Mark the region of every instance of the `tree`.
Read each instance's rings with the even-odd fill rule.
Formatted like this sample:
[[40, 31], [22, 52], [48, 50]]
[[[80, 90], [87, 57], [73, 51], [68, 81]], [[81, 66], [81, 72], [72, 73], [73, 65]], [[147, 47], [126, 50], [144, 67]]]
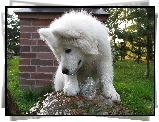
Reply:
[[123, 8], [103, 8], [103, 10], [104, 10], [109, 13], [110, 13], [110, 15], [105, 24], [106, 24], [106, 25], [109, 29], [109, 35], [112, 37], [111, 42], [112, 48], [113, 58], [113, 62], [116, 62], [118, 60], [121, 53], [120, 46], [119, 48], [120, 44], [119, 44], [114, 41], [118, 38], [117, 36], [117, 32], [121, 31], [119, 27], [120, 23], [121, 25], [121, 20], [119, 23], [119, 19], [121, 19], [121, 13], [123, 12]]
[[146, 77], [148, 78], [150, 74], [150, 70], [149, 61], [152, 57], [152, 42], [154, 39], [154, 21], [155, 13], [154, 8], [146, 8], [147, 16], [146, 20], [147, 19], [146, 27], [147, 33], [146, 32], [147, 36], [147, 64]]
[[[134, 59], [135, 57], [138, 61], [138, 64], [141, 57], [143, 55], [145, 55], [145, 50], [147, 47], [147, 28], [146, 30], [147, 21], [149, 24], [148, 25], [150, 26], [151, 34], [148, 34], [148, 35], [152, 35], [154, 34], [153, 29], [154, 31], [154, 18], [149, 19], [149, 23], [147, 18], [147, 13], [145, 8], [104, 8], [104, 10], [111, 14], [106, 23], [106, 25], [110, 31], [109, 33], [112, 38], [112, 40], [114, 44], [114, 46], [116, 46], [115, 41], [116, 38], [121, 39], [123, 39], [125, 44], [128, 42], [133, 46], [129, 49], [132, 49], [130, 50], [134, 55]], [[152, 60], [153, 58], [153, 47], [154, 36], [151, 36], [151, 39], [149, 49], [150, 54], [149, 59]], [[125, 27], [121, 27], [121, 23], [122, 24], [125, 23]], [[146, 8], [149, 10], [152, 8]], [[152, 9], [151, 12], [154, 12]]]
[[154, 17], [155, 15], [154, 8], [134, 8], [129, 17], [130, 18], [133, 20], [134, 20], [134, 25], [133, 23], [132, 27], [135, 31], [136, 29], [135, 34], [136, 36], [134, 42], [133, 40], [133, 44], [136, 48], [137, 49], [131, 52], [138, 54], [138, 64], [141, 57], [143, 53], [144, 55], [144, 47], [146, 50], [146, 55], [147, 65], [146, 76], [148, 79], [150, 72], [149, 60], [152, 60], [153, 58], [153, 52], [154, 32]]
[[[121, 55], [126, 54], [126, 51], [128, 50], [120, 50], [119, 49], [115, 41], [115, 38], [122, 39], [124, 40], [124, 46], [126, 43], [126, 47], [130, 49], [129, 50], [138, 63], [140, 62], [142, 56], [146, 56], [147, 64], [146, 77], [149, 77], [150, 72], [149, 61], [150, 59], [151, 61], [154, 57], [154, 51], [153, 53], [154, 44], [154, 15], [155, 17], [154, 7], [150, 7], [152, 8], [104, 8], [102, 9], [106, 11], [111, 14], [106, 23], [106, 25], [109, 29], [110, 30], [109, 33], [112, 38], [112, 42], [114, 47], [114, 49], [119, 50], [119, 52], [123, 52], [122, 53]], [[125, 23], [125, 28], [121, 28], [120, 24]], [[127, 43], [131, 44], [127, 47]]]
[[19, 41], [20, 40], [19, 37], [20, 33], [20, 29], [18, 28], [20, 28], [19, 19], [17, 19], [15, 14], [10, 15], [7, 11], [7, 58], [13, 57], [11, 56], [14, 55], [19, 55], [20, 48]]

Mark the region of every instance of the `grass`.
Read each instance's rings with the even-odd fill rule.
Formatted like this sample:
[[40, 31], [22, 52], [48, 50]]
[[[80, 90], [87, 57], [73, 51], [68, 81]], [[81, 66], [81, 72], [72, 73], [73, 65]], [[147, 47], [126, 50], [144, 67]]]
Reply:
[[14, 82], [18, 82], [19, 80], [19, 56], [15, 56], [13, 59], [9, 59], [9, 61], [7, 58], [7, 82], [11, 82], [9, 81]]
[[[146, 64], [145, 62], [138, 64], [136, 62], [130, 61], [123, 61], [121, 62], [119, 61], [114, 64], [114, 84], [117, 91], [120, 95], [121, 96], [122, 104], [125, 105], [135, 112], [138, 115], [153, 115], [154, 113], [154, 63], [151, 63], [151, 74], [149, 78], [145, 78], [144, 74], [146, 70]], [[13, 59], [7, 60], [7, 86], [15, 98], [18, 104], [19, 108], [22, 113], [24, 113], [30, 109], [33, 105], [35, 103], [39, 100], [38, 98], [48, 92], [51, 92], [52, 90], [50, 87], [43, 91], [39, 93], [38, 93], [31, 91], [23, 91], [19, 90], [19, 57], [14, 57]]]
[[151, 63], [150, 70], [151, 68], [151, 73], [149, 78], [146, 78], [144, 74], [146, 70], [146, 64], [145, 62], [138, 64], [136, 62], [128, 61], [119, 62], [115, 63], [114, 70], [115, 68], [114, 76], [115, 74], [114, 81], [115, 87], [118, 92], [121, 96], [122, 104], [123, 104], [127, 106], [131, 109], [138, 115], [153, 115], [154, 113], [154, 72], [154, 63]]

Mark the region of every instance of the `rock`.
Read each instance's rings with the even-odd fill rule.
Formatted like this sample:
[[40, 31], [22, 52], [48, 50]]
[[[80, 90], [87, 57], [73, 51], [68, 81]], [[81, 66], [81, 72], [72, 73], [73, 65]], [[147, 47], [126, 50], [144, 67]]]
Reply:
[[89, 100], [85, 97], [83, 95], [71, 96], [65, 96], [63, 92], [64, 91], [60, 91], [56, 92], [48, 93], [41, 98], [27, 113], [29, 115], [131, 115], [134, 113], [131, 111], [119, 104], [115, 104], [109, 99], [107, 99], [97, 92], [94, 98], [90, 100]]

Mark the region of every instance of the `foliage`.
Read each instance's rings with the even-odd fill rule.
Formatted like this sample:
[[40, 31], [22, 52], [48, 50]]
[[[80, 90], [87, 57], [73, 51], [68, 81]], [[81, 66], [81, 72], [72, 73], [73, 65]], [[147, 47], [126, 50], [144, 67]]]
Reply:
[[15, 55], [19, 55], [20, 47], [19, 42], [20, 38], [19, 40], [20, 32], [20, 27], [19, 18], [18, 20], [15, 14], [10, 15], [7, 11], [7, 58], [12, 58], [14, 54]]
[[[141, 59], [141, 56], [147, 56], [148, 54], [148, 49], [150, 54], [149, 59], [152, 60], [154, 52], [153, 53], [154, 43], [154, 8], [104, 8], [102, 9], [106, 11], [111, 14], [105, 24], [109, 29], [109, 33], [112, 38], [112, 40], [111, 40], [115, 49], [116, 49], [119, 53], [121, 48], [119, 48], [117, 44], [116, 39], [123, 39], [125, 46], [122, 54], [124, 54], [123, 57], [121, 56], [119, 57], [123, 58], [126, 56], [127, 56], [127, 51], [131, 51], [131, 56], [129, 52], [129, 56], [132, 60], [133, 58], [137, 59], [138, 62], [138, 64]], [[127, 43], [131, 44], [131, 48], [130, 46], [128, 47]], [[146, 46], [149, 45], [149, 47]], [[149, 42], [148, 40], [149, 37]]]
[[[112, 46], [112, 49], [111, 49], [113, 61], [114, 63], [118, 61], [119, 59], [119, 50], [115, 49], [118, 47], [116, 46]], [[113, 45], [113, 44], [112, 43], [112, 45]]]

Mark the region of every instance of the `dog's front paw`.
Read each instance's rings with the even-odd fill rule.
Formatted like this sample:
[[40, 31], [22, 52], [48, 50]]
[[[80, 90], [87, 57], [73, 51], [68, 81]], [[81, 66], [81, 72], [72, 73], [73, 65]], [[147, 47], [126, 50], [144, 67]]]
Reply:
[[80, 90], [79, 86], [71, 84], [67, 84], [64, 88], [63, 90], [65, 95], [69, 96], [73, 96], [77, 95], [77, 92], [78, 94]]
[[104, 96], [109, 99], [110, 99], [114, 102], [116, 103], [120, 103], [121, 99], [120, 101], [120, 96], [116, 91], [113, 85], [112, 86], [106, 87], [104, 90]]

